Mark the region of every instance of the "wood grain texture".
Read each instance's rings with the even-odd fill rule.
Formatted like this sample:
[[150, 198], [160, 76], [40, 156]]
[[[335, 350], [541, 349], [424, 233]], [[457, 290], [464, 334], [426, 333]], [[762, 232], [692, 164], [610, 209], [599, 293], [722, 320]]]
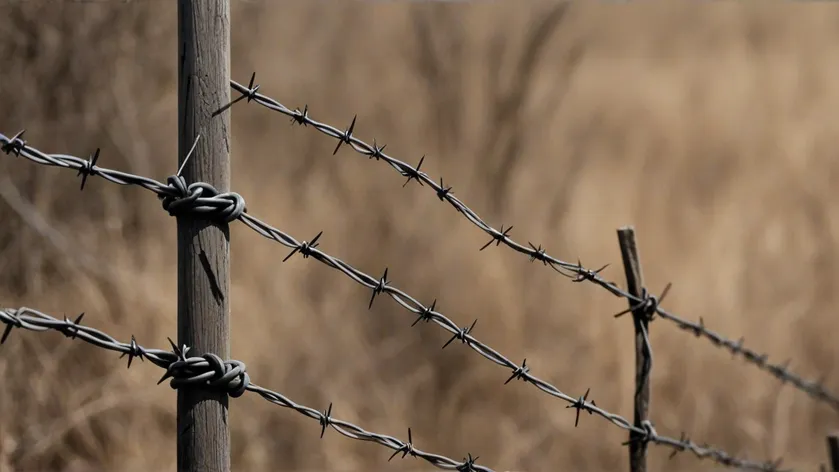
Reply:
[[[211, 117], [214, 111], [230, 101], [230, 0], [178, 0], [179, 116], [179, 167], [200, 133], [197, 147], [182, 171], [187, 184], [199, 181], [208, 182], [222, 193], [230, 190], [230, 112]], [[178, 344], [191, 346], [190, 356], [212, 352], [226, 360], [230, 359], [229, 320], [229, 234], [228, 225], [179, 216], [177, 224], [178, 239]], [[230, 471], [230, 437], [228, 427], [228, 396], [185, 387], [178, 391], [178, 413], [177, 462], [179, 471]]]

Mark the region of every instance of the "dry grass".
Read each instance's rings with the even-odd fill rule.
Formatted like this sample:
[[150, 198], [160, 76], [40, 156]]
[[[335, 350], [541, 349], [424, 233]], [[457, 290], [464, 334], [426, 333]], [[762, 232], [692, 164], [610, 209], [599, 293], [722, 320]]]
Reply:
[[[264, 92], [294, 107], [308, 103], [313, 117], [344, 127], [357, 112], [359, 137], [386, 143], [389, 151], [411, 162], [426, 154], [425, 170], [453, 185], [454, 192], [494, 224], [514, 224], [516, 239], [538, 241], [563, 258], [615, 263], [608, 275], [622, 281], [615, 228], [625, 224], [636, 226], [647, 282], [656, 290], [673, 281], [668, 307], [746, 342], [808, 377], [824, 376], [831, 390], [838, 390], [835, 341], [839, 206], [830, 189], [839, 182], [835, 145], [839, 99], [839, 11], [832, 7], [734, 4], [609, 7], [574, 4], [544, 38], [533, 37], [550, 4], [501, 2], [467, 5], [313, 2], [233, 2], [233, 77], [244, 82], [254, 69]], [[258, 382], [318, 408], [333, 402], [336, 414], [376, 431], [403, 436], [409, 425], [420, 448], [459, 458], [470, 452], [497, 470], [626, 470], [625, 433], [587, 415], [576, 430], [565, 404], [518, 383], [502, 387], [506, 373], [464, 348], [439, 349], [446, 337], [429, 325], [410, 329], [411, 317], [386, 299], [366, 311], [368, 293], [338, 273], [298, 257], [279, 265], [287, 251], [236, 225], [232, 232], [232, 350]], [[397, 285], [438, 306], [460, 324], [479, 318], [476, 334], [516, 360], [526, 356], [535, 373], [577, 396], [589, 386], [598, 405], [630, 416], [633, 371], [631, 321], [608, 316], [626, 305], [593, 286], [574, 285], [502, 247], [476, 251], [488, 238], [423, 188], [407, 186], [390, 168], [344, 151], [331, 157], [333, 142], [255, 106], [234, 106], [233, 187], [246, 197], [251, 212], [302, 239], [324, 230], [322, 248], [375, 275], [387, 265]], [[84, 155], [102, 146], [101, 164], [161, 178], [176, 171], [175, 2], [123, 4], [51, 4], [4, 7], [0, 56], [4, 64], [0, 131], [9, 135], [25, 125], [30, 143], [46, 151]], [[55, 314], [85, 312], [87, 322], [125, 340], [133, 333], [144, 344], [161, 348], [176, 331], [175, 224], [147, 192], [92, 179], [81, 194], [71, 173], [1, 158], [0, 164], [20, 193], [67, 241], [57, 243], [0, 202], [0, 298], [5, 306], [34, 306]], [[160, 372], [148, 362], [126, 371], [124, 360], [53, 334], [15, 332], [0, 352], [0, 470], [173, 470], [175, 392], [155, 384]], [[824, 456], [824, 434], [836, 425], [836, 412], [659, 320], [651, 328], [656, 357], [652, 409], [658, 432], [691, 437], [758, 460], [784, 455], [786, 465], [813, 471]], [[387, 451], [332, 434], [318, 440], [318, 425], [247, 395], [230, 403], [235, 470], [427, 470], [418, 461], [386, 462]], [[650, 453], [651, 470], [712, 470], [685, 454], [667, 463], [668, 449]]]

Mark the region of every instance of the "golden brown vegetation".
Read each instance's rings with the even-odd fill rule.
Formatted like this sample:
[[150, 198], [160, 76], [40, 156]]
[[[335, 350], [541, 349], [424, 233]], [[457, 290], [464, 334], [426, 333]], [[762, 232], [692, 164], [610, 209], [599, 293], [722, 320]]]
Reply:
[[[358, 113], [357, 136], [387, 144], [392, 154], [413, 163], [426, 153], [425, 172], [443, 176], [455, 193], [493, 224], [513, 224], [515, 239], [542, 243], [555, 255], [593, 265], [611, 261], [607, 276], [623, 281], [615, 228], [628, 223], [636, 226], [647, 282], [654, 291], [673, 281], [667, 307], [770, 354], [770, 360], [794, 359], [792, 368], [839, 391], [835, 368], [839, 209], [831, 187], [839, 182], [836, 142], [839, 104], [839, 11], [829, 6], [648, 4], [616, 7], [575, 4], [554, 18], [548, 3], [489, 2], [469, 5], [335, 2], [240, 2], [233, 2], [233, 78], [244, 83], [255, 69], [261, 91], [291, 106], [309, 105], [313, 117], [343, 128]], [[626, 470], [625, 432], [586, 414], [577, 429], [564, 403], [506, 378], [506, 372], [460, 346], [440, 350], [446, 335], [428, 324], [409, 329], [412, 318], [386, 298], [367, 311], [368, 293], [339, 273], [298, 257], [279, 264], [288, 251], [235, 224], [232, 230], [232, 353], [246, 363], [253, 380], [318, 409], [333, 401], [335, 415], [375, 431], [404, 437], [409, 426], [419, 448], [459, 458], [471, 453], [496, 470]], [[574, 396], [591, 387], [596, 404], [631, 417], [633, 374], [631, 320], [609, 316], [626, 305], [597, 287], [576, 285], [502, 247], [476, 251], [488, 238], [426, 189], [407, 185], [387, 166], [343, 150], [332, 157], [334, 142], [255, 105], [233, 107], [233, 188], [245, 196], [249, 211], [302, 240], [324, 230], [321, 248], [372, 274], [388, 266], [395, 283], [464, 325], [479, 317], [476, 335]], [[29, 143], [43, 150], [84, 156], [101, 146], [100, 164], [162, 179], [176, 171], [176, 62], [174, 1], [128, 3], [45, 3], [3, 7], [0, 46], [2, 73], [0, 132], [9, 135], [26, 126]], [[54, 314], [86, 312], [86, 322], [124, 340], [134, 333], [145, 346], [165, 348], [176, 327], [175, 223], [148, 192], [91, 179], [82, 194], [72, 173], [1, 157], [0, 299], [5, 307], [32, 306]], [[156, 382], [161, 372], [148, 362], [125, 370], [125, 360], [58, 335], [16, 331], [0, 352], [0, 470], [173, 470], [175, 462], [175, 392]], [[660, 434], [689, 436], [758, 461], [784, 455], [786, 466], [814, 470], [824, 457], [824, 434], [837, 425], [835, 412], [728, 354], [659, 320], [651, 326], [655, 360], [651, 415]], [[234, 470], [428, 470], [419, 460], [387, 461], [387, 450], [327, 433], [320, 441], [318, 424], [248, 395], [230, 402]], [[650, 470], [709, 470], [714, 466], [683, 454], [667, 463], [668, 449], [650, 449]]]

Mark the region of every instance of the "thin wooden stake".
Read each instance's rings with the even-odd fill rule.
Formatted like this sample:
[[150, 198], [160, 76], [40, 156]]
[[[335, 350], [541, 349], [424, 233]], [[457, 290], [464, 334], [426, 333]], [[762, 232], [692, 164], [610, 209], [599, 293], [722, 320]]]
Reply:
[[[632, 310], [635, 333], [636, 381], [634, 396], [634, 427], [643, 428], [642, 423], [647, 420], [650, 406], [650, 392], [649, 373], [646, 368], [652, 361], [645, 346], [644, 331], [649, 337], [649, 327], [643, 309]], [[629, 293], [638, 298], [643, 298], [643, 291], [644, 285], [640, 259], [636, 244], [634, 229], [630, 226], [617, 229], [618, 236], [627, 282], [627, 289]], [[630, 431], [629, 458], [631, 472], [646, 472], [646, 458], [647, 444], [641, 440], [644, 436]], [[630, 308], [638, 304], [629, 301]]]
[[839, 472], [839, 433], [834, 433], [827, 436], [828, 455], [830, 462], [830, 472]]
[[[179, 167], [187, 184], [200, 181], [208, 183], [221, 192], [230, 191], [230, 112], [213, 117], [212, 113], [230, 101], [230, 0], [178, 0], [178, 31]], [[178, 344], [190, 346], [189, 357], [211, 352], [229, 361], [229, 226], [184, 216], [177, 218], [178, 250]], [[226, 472], [230, 471], [230, 437], [228, 427], [228, 397], [226, 393], [213, 393], [202, 389], [185, 387], [178, 390], [177, 420], [177, 470], [191, 472], [203, 471]], [[184, 166], [184, 160], [193, 144], [196, 148]]]

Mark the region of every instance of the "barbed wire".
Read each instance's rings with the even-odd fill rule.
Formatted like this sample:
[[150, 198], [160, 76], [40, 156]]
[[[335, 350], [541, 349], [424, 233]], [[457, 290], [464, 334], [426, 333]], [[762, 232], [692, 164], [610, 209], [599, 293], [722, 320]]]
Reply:
[[[304, 259], [311, 258], [343, 273], [359, 284], [371, 290], [370, 309], [377, 295], [386, 294], [404, 308], [417, 316], [411, 327], [422, 321], [432, 321], [453, 336], [442, 346], [444, 348], [457, 339], [487, 359], [512, 371], [505, 385], [515, 378], [531, 384], [543, 392], [567, 402], [576, 412], [575, 427], [582, 411], [597, 415], [625, 430], [636, 433], [645, 442], [672, 448], [673, 452], [690, 451], [699, 459], [707, 458], [723, 465], [753, 470], [777, 471], [781, 461], [759, 462], [735, 458], [724, 451], [704, 444], [699, 446], [682, 434], [680, 439], [659, 435], [651, 422], [646, 422], [640, 428], [621, 416], [597, 407], [593, 401], [587, 401], [589, 390], [579, 398], [570, 397], [553, 385], [532, 375], [525, 359], [520, 366], [471, 335], [477, 320], [468, 327], [460, 327], [435, 309], [437, 300], [427, 307], [410, 295], [390, 284], [387, 267], [381, 278], [377, 279], [318, 249], [318, 241], [324, 232], [319, 233], [309, 242], [301, 242], [247, 213], [244, 199], [238, 194], [231, 192], [220, 193], [208, 183], [198, 182], [187, 185], [179, 174], [168, 177], [166, 185], [153, 179], [97, 166], [99, 149], [87, 160], [64, 154], [46, 154], [30, 146], [22, 138], [24, 130], [10, 138], [0, 134], [0, 143], [4, 152], [18, 156], [39, 164], [74, 169], [82, 178], [82, 188], [87, 176], [100, 176], [111, 182], [123, 185], [137, 185], [156, 193], [162, 201], [163, 207], [171, 216], [192, 215], [229, 222], [237, 219], [259, 234], [292, 249], [282, 262], [299, 252]], [[184, 161], [188, 160], [191, 150]]]
[[289, 116], [293, 124], [310, 125], [321, 133], [339, 140], [333, 156], [343, 144], [347, 144], [355, 151], [372, 159], [384, 161], [407, 179], [403, 187], [412, 180], [416, 180], [420, 185], [427, 184], [436, 194], [439, 199], [448, 203], [469, 221], [493, 238], [479, 249], [484, 250], [493, 243], [497, 246], [502, 243], [515, 251], [530, 257], [531, 262], [536, 260], [575, 282], [592, 282], [616, 296], [627, 299], [636, 304], [649, 307], [649, 322], [657, 315], [673, 323], [681, 329], [708, 340], [717, 347], [727, 349], [734, 355], [739, 355], [748, 362], [769, 373], [784, 383], [790, 383], [796, 388], [839, 411], [839, 396], [828, 391], [823, 384], [824, 380], [809, 381], [787, 369], [790, 361], [780, 364], [769, 363], [767, 354], [760, 354], [744, 346], [744, 338], [734, 341], [705, 327], [704, 321], [700, 316], [699, 323], [691, 322], [661, 308], [660, 303], [663, 297], [639, 298], [600, 276], [600, 272], [607, 268], [608, 264], [595, 270], [584, 267], [579, 260], [574, 264], [549, 255], [545, 249], [529, 242], [526, 247], [508, 236], [513, 227], [495, 229], [478, 216], [476, 212], [452, 194], [452, 186], [444, 186], [442, 177], [439, 185], [425, 173], [420, 171], [425, 156], [420, 157], [418, 165], [414, 167], [383, 152], [386, 145], [379, 146], [375, 141], [371, 145], [353, 136], [357, 116], [353, 118], [349, 127], [344, 131], [313, 119], [309, 115], [308, 105], [293, 110], [268, 96], [258, 93], [259, 85], [254, 86], [255, 72], [247, 87], [231, 80], [231, 87], [242, 95], [215, 113], [220, 113], [242, 99], [247, 99], [273, 111]]
[[146, 359], [166, 371], [158, 384], [170, 377], [170, 388], [177, 389], [187, 386], [224, 391], [233, 397], [240, 397], [246, 390], [257, 394], [270, 403], [293, 410], [319, 422], [321, 426], [321, 439], [328, 426], [350, 439], [373, 442], [395, 451], [389, 460], [398, 455], [418, 457], [439, 468], [459, 471], [494, 472], [490, 468], [476, 464], [477, 457], [473, 458], [470, 453], [463, 461], [457, 461], [441, 455], [425, 452], [413, 446], [411, 428], [408, 429], [408, 443], [392, 436], [370, 432], [352, 423], [332, 417], [332, 402], [324, 412], [295, 402], [280, 393], [251, 383], [244, 363], [236, 360], [225, 361], [213, 353], [208, 353], [195, 357], [187, 357], [190, 350], [188, 346], [177, 346], [169, 339], [172, 351], [145, 348], [138, 343], [132, 334], [130, 343], [124, 343], [101, 331], [81, 324], [84, 312], [73, 320], [66, 318], [60, 320], [32, 308], [23, 307], [18, 309], [0, 309], [0, 321], [6, 325], [0, 343], [6, 342], [12, 328], [20, 328], [36, 332], [57, 331], [70, 338], [81, 340], [91, 345], [107, 350], [121, 353], [120, 359], [128, 355], [128, 369], [135, 358], [142, 361]]

